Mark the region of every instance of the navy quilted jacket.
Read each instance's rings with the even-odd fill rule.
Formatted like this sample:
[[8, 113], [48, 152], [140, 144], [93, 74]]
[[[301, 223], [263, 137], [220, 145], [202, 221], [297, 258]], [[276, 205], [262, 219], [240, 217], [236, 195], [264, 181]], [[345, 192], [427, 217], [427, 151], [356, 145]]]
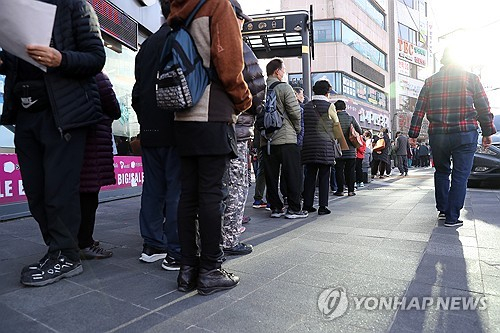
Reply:
[[[52, 110], [56, 124], [60, 131], [86, 126], [98, 122], [102, 117], [99, 95], [94, 76], [100, 72], [104, 65], [106, 56], [100, 35], [99, 24], [93, 8], [84, 0], [42, 0], [45, 2], [57, 5], [56, 16], [52, 36], [51, 46], [60, 51], [62, 55], [62, 61], [60, 66], [56, 68], [49, 68], [44, 78]], [[0, 69], [0, 73], [5, 74], [4, 103], [3, 112], [0, 120], [0, 124], [15, 124], [17, 112], [17, 103], [13, 103], [13, 88], [16, 82], [16, 75], [18, 63], [18, 58], [2, 50], [0, 55], [4, 63]]]

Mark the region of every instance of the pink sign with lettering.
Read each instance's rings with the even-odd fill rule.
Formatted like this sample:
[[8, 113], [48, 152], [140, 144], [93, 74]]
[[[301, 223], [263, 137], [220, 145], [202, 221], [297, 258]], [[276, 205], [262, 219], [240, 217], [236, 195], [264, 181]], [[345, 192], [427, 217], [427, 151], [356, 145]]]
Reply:
[[[10, 203], [26, 201], [26, 199], [16, 154], [0, 154], [0, 205]], [[116, 185], [102, 187], [101, 190], [111, 190], [132, 187], [142, 186], [144, 177], [142, 165], [142, 160], [140, 156], [114, 156], [114, 162]]]
[[25, 195], [16, 154], [0, 154], [0, 204], [11, 203], [13, 202], [26, 201], [26, 197]]

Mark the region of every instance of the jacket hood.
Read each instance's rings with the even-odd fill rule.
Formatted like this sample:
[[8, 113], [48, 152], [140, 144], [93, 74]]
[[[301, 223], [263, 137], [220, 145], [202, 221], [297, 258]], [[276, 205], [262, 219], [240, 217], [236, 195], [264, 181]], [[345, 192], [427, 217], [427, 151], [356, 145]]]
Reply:
[[167, 19], [167, 23], [171, 26], [176, 26], [181, 22], [186, 19], [196, 6], [199, 2], [196, 0], [170, 0], [170, 14]]

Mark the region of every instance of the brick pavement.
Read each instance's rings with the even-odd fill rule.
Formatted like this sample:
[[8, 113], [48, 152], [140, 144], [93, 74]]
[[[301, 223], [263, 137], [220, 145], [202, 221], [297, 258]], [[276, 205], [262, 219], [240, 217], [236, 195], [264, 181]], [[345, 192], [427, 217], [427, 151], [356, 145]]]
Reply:
[[[457, 230], [438, 225], [433, 196], [432, 169], [411, 169], [409, 177], [394, 177], [374, 181], [353, 197], [330, 198], [331, 215], [321, 216], [314, 214], [303, 220], [270, 219], [268, 211], [253, 209], [249, 200], [247, 212], [252, 219], [242, 240], [254, 245], [254, 252], [247, 256], [231, 258], [223, 266], [241, 277], [240, 285], [231, 290], [204, 297], [193, 292], [185, 294], [176, 291], [176, 273], [162, 270], [159, 262], [151, 264], [140, 263], [138, 259], [143, 245], [138, 226], [139, 197], [103, 203], [99, 208], [95, 235], [105, 246], [113, 248], [114, 255], [111, 259], [84, 262], [84, 274], [41, 288], [27, 288], [19, 284], [19, 272], [24, 265], [36, 261], [44, 254], [45, 248], [35, 222], [30, 218], [21, 219], [0, 223], [0, 332], [330, 332], [500, 332], [500, 193], [499, 189], [469, 190], [463, 215], [465, 225]], [[426, 310], [394, 309], [370, 310], [381, 297], [406, 297], [473, 297], [473, 300], [486, 299], [488, 308], [472, 310], [439, 310], [430, 306]], [[342, 290], [332, 313], [337, 315], [347, 305], [346, 313], [332, 320], [326, 320], [319, 310], [318, 299], [328, 287]], [[372, 301], [356, 310], [356, 305], [363, 297]]]

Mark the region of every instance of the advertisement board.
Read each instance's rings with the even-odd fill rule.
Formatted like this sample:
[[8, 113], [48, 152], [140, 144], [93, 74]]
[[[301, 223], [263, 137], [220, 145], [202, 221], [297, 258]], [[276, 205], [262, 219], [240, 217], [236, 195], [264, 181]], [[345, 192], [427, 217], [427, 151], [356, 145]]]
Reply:
[[[25, 194], [16, 154], [0, 154], [0, 205], [5, 204], [21, 202], [26, 201], [26, 196]], [[142, 186], [144, 178], [142, 164], [142, 160], [140, 156], [114, 156], [114, 162], [116, 185], [102, 187], [100, 191], [105, 191], [133, 187]]]

